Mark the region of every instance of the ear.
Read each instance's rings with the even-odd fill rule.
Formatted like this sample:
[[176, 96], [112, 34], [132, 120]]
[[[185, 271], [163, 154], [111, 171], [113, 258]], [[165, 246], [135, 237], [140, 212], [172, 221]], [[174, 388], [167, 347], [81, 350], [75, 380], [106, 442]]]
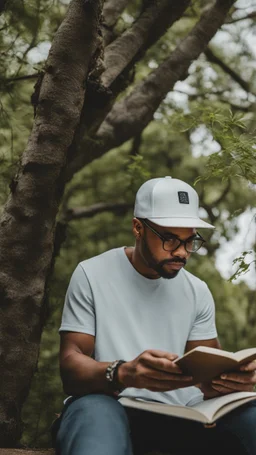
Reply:
[[141, 235], [141, 232], [143, 228], [143, 226], [140, 220], [136, 218], [133, 218], [133, 222], [132, 220], [133, 226], [133, 233], [136, 239], [139, 239]]

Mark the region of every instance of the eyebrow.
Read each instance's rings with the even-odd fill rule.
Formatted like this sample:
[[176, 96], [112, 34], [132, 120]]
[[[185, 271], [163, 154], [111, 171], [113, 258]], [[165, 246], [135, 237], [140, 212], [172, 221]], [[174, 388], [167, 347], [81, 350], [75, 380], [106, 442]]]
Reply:
[[[173, 237], [179, 240], [182, 240], [179, 236], [173, 233], [168, 231], [164, 231], [161, 235], [164, 237]], [[198, 236], [198, 233], [196, 232], [184, 240], [188, 240], [194, 238]]]
[[174, 237], [178, 239], [179, 239], [179, 236], [169, 231], [165, 231], [161, 234], [165, 237], [169, 236]]

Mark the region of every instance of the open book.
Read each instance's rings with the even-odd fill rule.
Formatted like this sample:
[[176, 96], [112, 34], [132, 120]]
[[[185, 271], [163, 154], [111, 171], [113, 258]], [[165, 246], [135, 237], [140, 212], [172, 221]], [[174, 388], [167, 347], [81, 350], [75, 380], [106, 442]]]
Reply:
[[188, 419], [200, 422], [206, 426], [210, 426], [214, 424], [216, 420], [223, 416], [234, 409], [248, 402], [256, 399], [256, 392], [236, 392], [230, 394], [214, 398], [200, 402], [191, 406], [183, 406], [173, 405], [157, 402], [147, 401], [137, 398], [120, 397], [119, 402], [124, 406], [171, 416]]
[[194, 383], [211, 381], [215, 377], [219, 376], [221, 373], [239, 370], [240, 366], [253, 360], [256, 359], [256, 348], [251, 348], [238, 351], [234, 353], [218, 349], [202, 346], [198, 346], [174, 361], [180, 368], [184, 374], [191, 375], [193, 376]]

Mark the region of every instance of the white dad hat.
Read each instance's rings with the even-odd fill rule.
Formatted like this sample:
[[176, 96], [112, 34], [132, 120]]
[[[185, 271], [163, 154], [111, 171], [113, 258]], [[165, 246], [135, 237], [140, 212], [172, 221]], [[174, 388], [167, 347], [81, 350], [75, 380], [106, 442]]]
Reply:
[[189, 185], [181, 180], [168, 176], [161, 178], [156, 178], [146, 181], [139, 189], [136, 195], [134, 211], [134, 217], [147, 219], [160, 226], [173, 227], [202, 228], [214, 228], [214, 226], [205, 222], [199, 218], [199, 200], [198, 195], [194, 189]]

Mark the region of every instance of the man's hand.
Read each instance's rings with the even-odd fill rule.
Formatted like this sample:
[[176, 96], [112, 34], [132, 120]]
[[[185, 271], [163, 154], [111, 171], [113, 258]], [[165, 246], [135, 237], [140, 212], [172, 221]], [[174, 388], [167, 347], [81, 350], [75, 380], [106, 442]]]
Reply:
[[227, 373], [223, 373], [219, 378], [215, 378], [211, 383], [203, 384], [200, 385], [200, 389], [204, 394], [204, 398], [207, 399], [212, 398], [216, 396], [223, 395], [235, 392], [242, 391], [248, 391], [250, 392], [254, 390], [256, 383], [256, 362], [254, 361], [249, 363], [242, 366], [238, 372]]
[[183, 375], [179, 367], [172, 362], [178, 357], [178, 355], [158, 350], [146, 350], [136, 358], [133, 360], [125, 363], [120, 366], [118, 370], [118, 382], [125, 387], [145, 388], [151, 391], [168, 391], [192, 385], [192, 377]]

